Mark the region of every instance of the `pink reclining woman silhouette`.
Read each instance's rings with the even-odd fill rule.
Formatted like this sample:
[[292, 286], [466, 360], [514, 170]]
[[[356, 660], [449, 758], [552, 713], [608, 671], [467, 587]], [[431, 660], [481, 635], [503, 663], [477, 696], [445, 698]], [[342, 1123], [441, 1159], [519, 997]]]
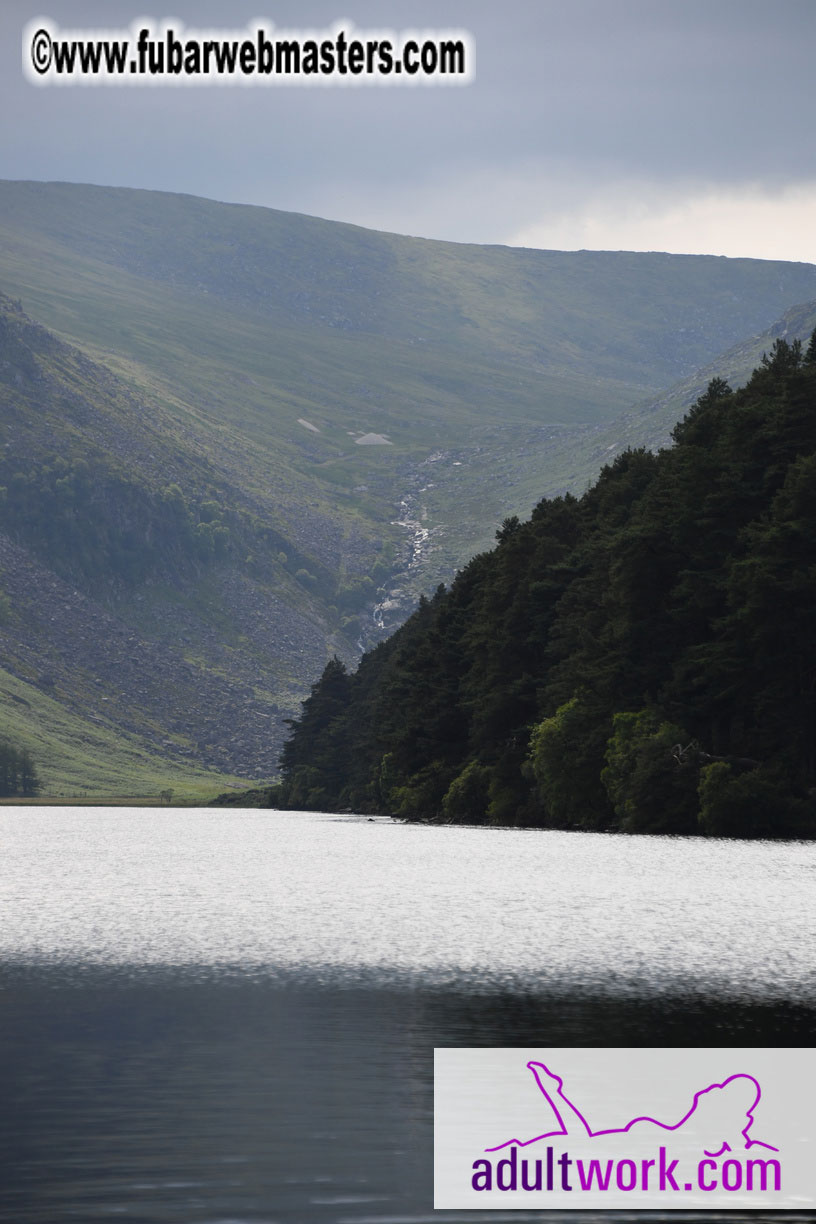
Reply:
[[552, 1108], [560, 1129], [546, 1132], [526, 1141], [512, 1139], [487, 1151], [495, 1151], [513, 1144], [523, 1147], [542, 1139], [564, 1136], [581, 1139], [618, 1134], [642, 1135], [651, 1132], [658, 1136], [665, 1132], [677, 1132], [689, 1122], [702, 1141], [706, 1156], [717, 1157], [727, 1151], [743, 1150], [756, 1146], [773, 1151], [780, 1150], [748, 1135], [754, 1121], [753, 1113], [761, 1097], [760, 1083], [751, 1075], [738, 1073], [695, 1093], [690, 1109], [678, 1122], [671, 1124], [646, 1116], [636, 1117], [623, 1127], [594, 1131], [584, 1116], [563, 1091], [563, 1079], [539, 1062], [531, 1061], [526, 1065], [532, 1071], [540, 1090]]

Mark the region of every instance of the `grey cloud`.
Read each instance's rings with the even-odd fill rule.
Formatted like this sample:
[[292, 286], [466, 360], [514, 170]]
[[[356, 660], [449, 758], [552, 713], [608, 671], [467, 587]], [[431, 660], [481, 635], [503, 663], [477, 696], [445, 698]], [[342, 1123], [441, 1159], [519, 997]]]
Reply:
[[[23, 81], [20, 70], [20, 30], [40, 9], [39, 0], [10, 0], [0, 18], [3, 114], [16, 116], [0, 133], [0, 157], [5, 177], [59, 178], [183, 191], [338, 216], [361, 200], [366, 223], [383, 225], [411, 230], [411, 200], [422, 217], [422, 232], [431, 233], [460, 214], [462, 236], [507, 233], [530, 218], [543, 180], [566, 199], [587, 185], [641, 178], [663, 184], [689, 182], [784, 184], [816, 178], [812, 56], [816, 38], [816, 6], [809, 0], [780, 0], [772, 7], [754, 0], [670, 0], [532, 2], [381, 0], [282, 0], [278, 3], [174, 0], [163, 3], [60, 3], [51, 10], [64, 28], [128, 25], [136, 11], [157, 18], [175, 15], [191, 26], [235, 27], [265, 12], [281, 27], [325, 26], [344, 16], [361, 28], [464, 27], [475, 35], [477, 81], [465, 88], [288, 88], [36, 89]], [[496, 185], [475, 194], [474, 183]]]

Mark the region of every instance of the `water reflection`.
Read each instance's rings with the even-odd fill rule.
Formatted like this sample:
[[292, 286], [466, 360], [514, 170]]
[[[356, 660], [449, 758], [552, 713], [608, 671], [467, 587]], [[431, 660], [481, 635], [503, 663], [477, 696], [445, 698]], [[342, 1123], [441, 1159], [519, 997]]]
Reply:
[[[147, 1224], [420, 1224], [432, 1214], [432, 1059], [434, 1046], [812, 1046], [816, 1030], [812, 912], [813, 846], [768, 846], [424, 828], [272, 813], [15, 811], [2, 810], [4, 915], [0, 935], [0, 1074], [2, 1078], [0, 1218], [14, 1224], [60, 1224], [117, 1218]], [[712, 1219], [692, 1213], [569, 1213], [568, 1221]], [[444, 1213], [452, 1222], [485, 1222], [485, 1212]], [[540, 1213], [488, 1213], [518, 1224]], [[795, 1215], [750, 1213], [750, 1220], [795, 1220]]]
[[[5, 1109], [0, 1127], [3, 1163], [2, 1218], [22, 1224], [119, 1218], [149, 1222], [277, 1221], [366, 1224], [432, 1219], [432, 1052], [435, 1045], [688, 1045], [738, 1045], [746, 1027], [754, 1045], [794, 1038], [795, 1044], [812, 1044], [816, 1016], [806, 1007], [727, 1008], [715, 1003], [637, 1004], [433, 990], [397, 991], [309, 987], [296, 978], [288, 986], [252, 981], [201, 982], [176, 970], [134, 976], [97, 968], [72, 984], [65, 972], [13, 971], [6, 980], [0, 1049]], [[610, 1219], [609, 1214], [569, 1212], [569, 1221]], [[451, 1221], [485, 1220], [481, 1213], [445, 1213]], [[520, 1221], [534, 1214], [491, 1212], [491, 1217]], [[695, 1217], [673, 1212], [666, 1217], [678, 1221]]]

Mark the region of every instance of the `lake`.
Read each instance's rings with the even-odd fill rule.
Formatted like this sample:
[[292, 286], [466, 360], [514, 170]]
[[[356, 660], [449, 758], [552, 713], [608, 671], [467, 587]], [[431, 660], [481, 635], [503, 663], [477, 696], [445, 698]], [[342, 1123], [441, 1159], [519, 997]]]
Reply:
[[[289, 1224], [422, 1224], [432, 1213], [433, 1046], [810, 1046], [816, 1033], [815, 846], [809, 843], [767, 843], [408, 825], [354, 817], [255, 810], [0, 808], [2, 1088], [0, 1218], [20, 1224], [120, 1219], [154, 1224]], [[639, 1220], [703, 1218], [673, 1213], [636, 1213]], [[611, 1215], [569, 1212], [558, 1219], [599, 1221]], [[450, 1221], [484, 1220], [484, 1213], [447, 1212]], [[491, 1218], [521, 1221], [540, 1214], [492, 1212]]]

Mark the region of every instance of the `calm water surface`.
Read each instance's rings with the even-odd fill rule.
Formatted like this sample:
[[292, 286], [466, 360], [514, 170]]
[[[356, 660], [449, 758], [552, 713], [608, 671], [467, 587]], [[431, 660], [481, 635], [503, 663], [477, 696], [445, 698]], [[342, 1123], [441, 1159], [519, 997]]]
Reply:
[[[419, 1224], [432, 1214], [432, 1052], [435, 1045], [739, 1046], [813, 1043], [816, 997], [815, 846], [398, 825], [382, 820], [253, 811], [0, 808], [0, 930], [3, 1114], [0, 1120], [0, 1218], [22, 1224], [107, 1220], [205, 1224], [250, 1221], [358, 1224]], [[573, 1223], [626, 1216], [568, 1213]], [[486, 1213], [445, 1213], [451, 1221], [484, 1220]]]

